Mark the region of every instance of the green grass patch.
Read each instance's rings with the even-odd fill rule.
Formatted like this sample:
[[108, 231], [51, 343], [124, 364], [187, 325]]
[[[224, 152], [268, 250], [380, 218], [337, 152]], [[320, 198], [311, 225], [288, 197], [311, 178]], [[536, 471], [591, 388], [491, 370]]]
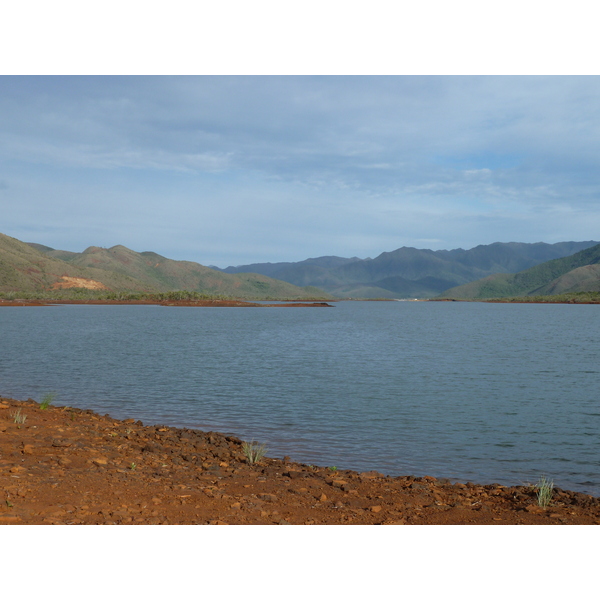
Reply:
[[46, 410], [52, 403], [55, 399], [57, 395], [55, 392], [49, 392], [44, 395], [40, 404], [40, 409], [42, 410]]

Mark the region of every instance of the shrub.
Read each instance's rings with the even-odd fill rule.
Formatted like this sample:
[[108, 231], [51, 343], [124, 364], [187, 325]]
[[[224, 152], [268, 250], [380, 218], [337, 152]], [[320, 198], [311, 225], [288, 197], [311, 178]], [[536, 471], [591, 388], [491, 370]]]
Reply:
[[40, 404], [40, 409], [42, 410], [46, 410], [54, 400], [56, 397], [56, 393], [54, 392], [50, 392], [46, 394], [45, 394]]
[[21, 409], [20, 408], [15, 411], [16, 412], [10, 413], [13, 418], [13, 422], [20, 425], [20, 424], [24, 424], [27, 418], [27, 416], [26, 415], [21, 413]]
[[540, 478], [534, 487], [536, 491], [537, 496], [538, 506], [546, 508], [550, 503], [552, 498], [554, 485], [552, 480], [548, 480], [545, 475], [540, 477]]
[[265, 444], [259, 444], [256, 442], [252, 441], [250, 442], [243, 442], [242, 446], [242, 450], [249, 464], [253, 465], [259, 462], [263, 458], [265, 454], [267, 449]]

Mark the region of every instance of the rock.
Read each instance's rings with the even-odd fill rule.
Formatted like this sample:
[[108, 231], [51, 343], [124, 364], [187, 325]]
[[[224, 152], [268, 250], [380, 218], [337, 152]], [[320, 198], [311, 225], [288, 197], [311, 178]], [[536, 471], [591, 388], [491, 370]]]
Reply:
[[377, 505], [378, 506], [374, 506], [370, 507], [370, 511], [374, 513], [378, 513], [381, 512], [382, 508], [381, 506]]
[[94, 459], [92, 459], [92, 463], [96, 465], [97, 466], [106, 466], [108, 463], [108, 459], [104, 457], [98, 457]]
[[273, 494], [266, 493], [257, 494], [259, 498], [265, 501], [269, 501], [273, 502], [277, 500], [277, 496]]
[[52, 446], [55, 447], [69, 447], [73, 444], [72, 443], [71, 441], [58, 438], [56, 438], [52, 440]]
[[358, 475], [362, 479], [374, 479], [382, 477], [384, 477], [384, 475], [376, 471], [371, 471], [367, 472], [363, 472]]
[[327, 495], [323, 493], [322, 493], [319, 498], [320, 503], [321, 502], [323, 502], [327, 501]]
[[15, 466], [11, 468], [10, 467], [9, 472], [14, 474], [17, 473], [22, 473], [26, 472], [27, 469], [21, 466]]
[[531, 504], [526, 507], [525, 510], [530, 513], [536, 514], [540, 514], [545, 512], [546, 510], [545, 508], [538, 505]]
[[30, 444], [24, 444], [23, 447], [23, 451], [22, 449], [23, 454], [25, 454], [29, 455], [33, 454], [34, 447]]
[[341, 479], [338, 479], [334, 480], [329, 484], [336, 488], [340, 489], [347, 485], [349, 483], [346, 481]]
[[421, 491], [425, 490], [429, 490], [429, 486], [425, 485], [427, 484], [419, 483], [411, 483], [409, 487], [414, 490], [421, 490]]

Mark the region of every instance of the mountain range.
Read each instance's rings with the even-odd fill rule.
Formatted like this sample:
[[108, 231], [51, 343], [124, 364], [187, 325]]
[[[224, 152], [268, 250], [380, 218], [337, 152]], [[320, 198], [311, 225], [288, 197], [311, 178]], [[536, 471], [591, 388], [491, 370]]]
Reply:
[[435, 251], [405, 247], [389, 252], [385, 252], [373, 259], [345, 258], [330, 256], [305, 260], [300, 262], [258, 263], [222, 269], [226, 273], [261, 273], [297, 285], [309, 285], [316, 286], [337, 297], [376, 298], [428, 298], [435, 297], [450, 289], [496, 274], [513, 274], [550, 260], [566, 257], [599, 243], [594, 241], [583, 242], [537, 243], [496, 243], [478, 246], [469, 250], [460, 249]]
[[82, 288], [113, 291], [165, 292], [179, 290], [249, 299], [348, 298], [425, 298], [440, 297], [473, 299], [538, 294], [555, 294], [570, 291], [600, 291], [600, 246], [597, 242], [523, 243], [496, 243], [478, 246], [469, 250], [428, 250], [404, 247], [367, 259], [326, 256], [297, 262], [259, 263], [221, 269], [187, 261], [174, 261], [153, 252], [136, 252], [121, 245], [105, 248], [91, 246], [81, 253], [59, 250], [36, 243], [28, 244], [0, 233], [0, 292], [37, 292], [67, 288]]
[[180, 290], [196, 291], [202, 293], [252, 299], [327, 297], [322, 291], [314, 288], [303, 288], [259, 274], [226, 274], [193, 262], [171, 260], [152, 252], [136, 252], [120, 245], [109, 248], [91, 247], [80, 253], [58, 250], [35, 243], [25, 243], [0, 233], [0, 292], [36, 292], [68, 288], [86, 288], [95, 290], [161, 292]]
[[600, 292], [600, 244], [568, 256], [548, 261], [515, 274], [507, 274], [503, 273], [492, 275], [483, 279], [447, 290], [442, 295], [447, 298], [466, 299], [477, 299], [528, 296], [549, 295], [583, 292]]

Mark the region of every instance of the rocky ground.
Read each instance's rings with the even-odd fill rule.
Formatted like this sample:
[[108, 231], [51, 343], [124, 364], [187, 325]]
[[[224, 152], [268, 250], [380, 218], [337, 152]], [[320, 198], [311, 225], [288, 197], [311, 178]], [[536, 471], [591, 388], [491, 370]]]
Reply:
[[551, 503], [546, 509], [538, 506], [535, 490], [530, 486], [510, 487], [451, 482], [431, 477], [389, 477], [376, 472], [360, 473], [301, 464], [289, 459], [264, 458], [257, 464], [249, 464], [239, 439], [217, 433], [160, 426], [146, 426], [133, 419], [119, 420], [87, 410], [51, 406], [44, 410], [34, 400], [22, 401], [0, 397], [0, 524], [455, 524], [600, 524], [600, 498], [555, 488]]

